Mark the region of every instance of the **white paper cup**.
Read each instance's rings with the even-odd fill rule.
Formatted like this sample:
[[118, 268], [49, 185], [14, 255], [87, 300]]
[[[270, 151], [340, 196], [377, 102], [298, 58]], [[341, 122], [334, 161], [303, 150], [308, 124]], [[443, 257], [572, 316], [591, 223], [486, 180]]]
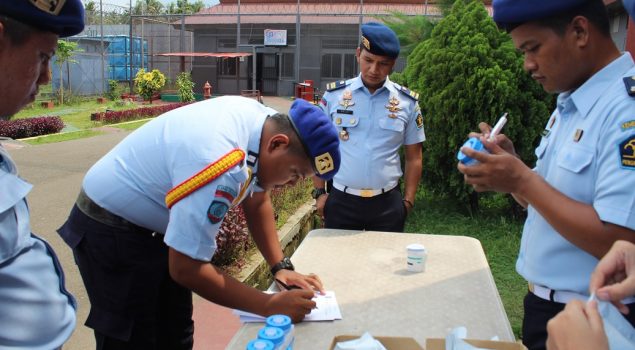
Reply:
[[421, 244], [414, 243], [407, 246], [407, 270], [413, 272], [421, 272], [425, 271], [425, 266], [426, 262], [427, 254], [425, 247]]

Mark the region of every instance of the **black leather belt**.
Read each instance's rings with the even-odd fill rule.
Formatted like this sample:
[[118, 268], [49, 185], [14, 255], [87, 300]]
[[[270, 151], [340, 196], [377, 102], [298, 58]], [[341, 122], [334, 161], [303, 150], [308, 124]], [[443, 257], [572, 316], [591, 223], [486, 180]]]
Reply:
[[92, 219], [106, 225], [121, 229], [134, 231], [140, 233], [154, 236], [157, 235], [153, 231], [137, 225], [119, 216], [114, 214], [95, 203], [91, 198], [87, 196], [83, 189], [79, 193], [76, 203], [77, 207], [86, 215]]

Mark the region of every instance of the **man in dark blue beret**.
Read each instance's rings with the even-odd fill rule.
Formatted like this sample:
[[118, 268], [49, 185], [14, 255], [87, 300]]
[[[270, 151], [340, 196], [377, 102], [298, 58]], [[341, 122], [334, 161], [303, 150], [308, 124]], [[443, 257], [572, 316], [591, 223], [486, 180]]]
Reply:
[[[335, 128], [328, 117], [317, 107], [304, 100], [295, 100], [286, 116], [249, 98], [236, 96], [224, 96], [185, 106], [157, 117], [128, 136], [95, 164], [86, 174], [79, 197], [66, 222], [58, 231], [66, 243], [72, 248], [91, 303], [91, 309], [85, 325], [95, 330], [97, 348], [101, 350], [153, 349], [188, 350], [193, 347], [192, 291], [214, 303], [263, 315], [286, 314], [299, 323], [314, 307], [314, 290], [323, 291], [319, 276], [299, 274], [280, 248], [269, 192], [274, 188], [294, 184], [309, 176], [330, 180], [340, 167], [339, 139]], [[216, 238], [229, 209], [242, 205], [250, 233], [271, 268], [272, 277], [293, 288], [273, 295], [264, 293], [229, 276], [209, 262], [217, 249]]]
[[[425, 139], [422, 117], [418, 103], [418, 94], [389, 80], [389, 76], [399, 55], [400, 45], [396, 33], [383, 24], [372, 22], [362, 25], [360, 45], [355, 52], [361, 73], [356, 78], [329, 84], [321, 102], [322, 109], [328, 114], [339, 131], [342, 160], [341, 170], [335, 176], [327, 194], [324, 181], [315, 178], [313, 195], [318, 211], [323, 217], [327, 228], [402, 232], [407, 215], [414, 207], [415, 196], [422, 170], [422, 143]], [[399, 185], [403, 173], [399, 151], [403, 146], [405, 150], [405, 181], [403, 193]]]
[[[536, 150], [537, 162], [533, 169], [516, 157], [511, 140], [500, 134], [493, 143], [485, 139], [491, 128], [481, 122], [482, 139], [491, 154], [481, 153], [466, 149], [470, 158], [473, 154], [481, 164], [473, 166], [457, 165], [467, 182], [478, 191], [495, 191], [509, 193], [528, 210], [516, 269], [529, 283], [529, 290], [524, 300], [523, 343], [530, 349], [545, 349], [547, 321], [564, 309], [565, 304], [582, 305], [589, 297], [589, 278], [598, 261], [617, 240], [635, 241], [635, 102], [635, 64], [629, 53], [620, 54], [611, 37], [608, 15], [603, 0], [493, 0], [494, 19], [500, 27], [509, 32], [516, 48], [524, 54], [524, 68], [548, 92], [558, 93], [557, 106], [546, 124], [540, 144]], [[621, 300], [631, 311], [625, 318], [635, 325], [635, 298]], [[584, 345], [588, 332], [582, 332], [578, 338]]]
[[[47, 243], [30, 232], [29, 213], [26, 197], [32, 186], [18, 176], [16, 166], [5, 149], [0, 144], [0, 349], [59, 349], [71, 335], [76, 325], [75, 301], [65, 288], [62, 270], [55, 253]], [[79, 0], [42, 1], [38, 0], [1, 0], [0, 8], [0, 119], [7, 119], [33, 101], [38, 92], [38, 87], [50, 81], [49, 61], [55, 52], [58, 37], [77, 34], [83, 30], [84, 22], [83, 7]]]

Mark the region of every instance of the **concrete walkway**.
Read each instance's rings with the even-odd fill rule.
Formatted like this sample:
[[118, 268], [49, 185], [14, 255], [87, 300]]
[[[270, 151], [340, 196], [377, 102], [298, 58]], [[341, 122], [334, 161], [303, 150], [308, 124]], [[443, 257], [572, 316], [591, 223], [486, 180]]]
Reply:
[[[55, 231], [65, 220], [73, 205], [80, 188], [84, 174], [96, 161], [130, 133], [114, 128], [107, 128], [109, 133], [88, 138], [56, 143], [32, 146], [16, 141], [1, 141], [18, 165], [20, 175], [35, 186], [28, 198], [31, 211], [31, 223], [33, 231], [49, 241], [59, 256], [66, 275], [67, 288], [75, 295], [79, 303], [78, 316], [78, 325], [70, 340], [64, 346], [64, 350], [87, 350], [96, 348], [92, 331], [83, 325], [89, 311], [89, 302], [78, 270], [73, 260], [72, 253]], [[194, 307], [195, 333], [195, 350], [209, 350], [224, 349], [240, 326], [238, 319], [231, 311], [195, 296]], [[264, 97], [265, 104], [281, 112], [288, 113], [291, 102], [290, 98]]]

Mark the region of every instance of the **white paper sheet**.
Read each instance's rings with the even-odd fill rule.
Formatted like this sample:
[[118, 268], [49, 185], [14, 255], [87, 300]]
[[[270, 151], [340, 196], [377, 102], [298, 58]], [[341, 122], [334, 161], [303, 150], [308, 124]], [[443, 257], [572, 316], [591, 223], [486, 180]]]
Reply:
[[[317, 294], [313, 299], [316, 303], [316, 308], [312, 310], [312, 312], [304, 318], [304, 321], [330, 321], [342, 318], [341, 312], [334, 293], [333, 291], [326, 291], [325, 294]], [[233, 312], [240, 317], [240, 321], [244, 323], [253, 322], [265, 322], [265, 317], [251, 313], [239, 310], [234, 310]]]

